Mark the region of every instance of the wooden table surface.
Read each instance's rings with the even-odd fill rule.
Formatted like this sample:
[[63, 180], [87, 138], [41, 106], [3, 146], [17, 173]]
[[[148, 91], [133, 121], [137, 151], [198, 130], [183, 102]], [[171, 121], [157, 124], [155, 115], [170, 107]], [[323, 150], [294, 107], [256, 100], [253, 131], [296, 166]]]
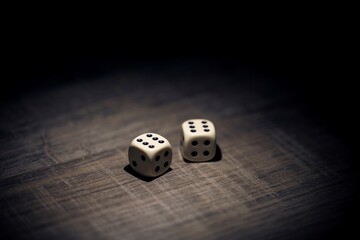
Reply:
[[[220, 73], [209, 69], [205, 72], [173, 68], [165, 71], [157, 71], [145, 68], [110, 74], [99, 77], [90, 77], [37, 90], [9, 100], [1, 105], [0, 134], [0, 210], [1, 239], [19, 238], [24, 239], [293, 239], [326, 238], [339, 231], [350, 231], [352, 227], [347, 226], [354, 197], [354, 172], [350, 163], [352, 156], [348, 146], [316, 118], [299, 96], [264, 77], [245, 73], [236, 75]], [[144, 132], [155, 132], [166, 137], [173, 145], [173, 157], [172, 170], [158, 178], [150, 180], [139, 178], [126, 168], [128, 162], [127, 153], [128, 145], [133, 138]], [[180, 123], [189, 118], [207, 118], [214, 122], [217, 130], [219, 152], [217, 161], [202, 163], [186, 163], [181, 157], [179, 150]]]

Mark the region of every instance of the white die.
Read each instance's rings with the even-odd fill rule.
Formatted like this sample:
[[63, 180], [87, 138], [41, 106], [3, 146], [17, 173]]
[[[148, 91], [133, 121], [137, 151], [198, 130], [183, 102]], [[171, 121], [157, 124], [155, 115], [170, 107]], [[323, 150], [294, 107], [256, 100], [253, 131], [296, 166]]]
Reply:
[[214, 158], [216, 153], [216, 133], [214, 125], [211, 121], [204, 119], [191, 119], [182, 123], [182, 138], [180, 143], [180, 147], [183, 158], [195, 162], [207, 161]]
[[167, 139], [158, 134], [154, 133], [145, 133], [135, 138], [130, 144], [128, 151], [128, 157], [130, 166], [138, 173], [144, 176], [151, 177], [156, 177], [164, 173], [169, 169], [172, 159], [172, 150], [171, 145]]

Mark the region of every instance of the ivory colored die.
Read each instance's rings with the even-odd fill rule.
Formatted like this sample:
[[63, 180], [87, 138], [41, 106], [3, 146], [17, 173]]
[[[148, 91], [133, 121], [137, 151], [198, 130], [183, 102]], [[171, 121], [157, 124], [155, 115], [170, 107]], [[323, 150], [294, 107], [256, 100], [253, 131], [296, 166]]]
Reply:
[[182, 123], [182, 138], [180, 143], [180, 147], [183, 158], [195, 162], [207, 161], [213, 159], [216, 153], [216, 133], [214, 125], [211, 121], [204, 119], [191, 119]]
[[145, 133], [135, 138], [130, 144], [128, 151], [128, 157], [130, 166], [138, 173], [144, 176], [151, 177], [156, 177], [164, 173], [169, 169], [172, 159], [172, 150], [171, 145], [167, 139], [160, 135], [155, 133]]

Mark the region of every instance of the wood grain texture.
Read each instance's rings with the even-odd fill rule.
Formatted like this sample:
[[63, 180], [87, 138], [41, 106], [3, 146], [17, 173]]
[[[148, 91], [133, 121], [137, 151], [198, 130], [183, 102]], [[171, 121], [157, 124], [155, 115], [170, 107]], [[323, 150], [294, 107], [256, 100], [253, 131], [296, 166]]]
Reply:
[[[0, 131], [0, 173], [1, 239], [17, 238], [30, 239], [288, 239], [321, 238], [327, 236], [343, 222], [354, 195], [354, 176], [349, 162], [351, 155], [345, 144], [330, 133], [326, 127], [317, 122], [296, 95], [258, 76], [194, 73], [173, 69], [161, 72], [146, 70], [115, 74], [98, 79], [87, 79], [35, 92], [2, 105]], [[173, 157], [172, 170], [153, 181], [144, 181], [124, 170], [128, 163], [127, 150], [129, 143], [136, 136], [147, 131], [156, 132], [168, 138], [173, 147]], [[215, 123], [222, 160], [206, 163], [186, 163], [181, 157], [179, 150], [180, 123], [189, 118], [207, 118]]]

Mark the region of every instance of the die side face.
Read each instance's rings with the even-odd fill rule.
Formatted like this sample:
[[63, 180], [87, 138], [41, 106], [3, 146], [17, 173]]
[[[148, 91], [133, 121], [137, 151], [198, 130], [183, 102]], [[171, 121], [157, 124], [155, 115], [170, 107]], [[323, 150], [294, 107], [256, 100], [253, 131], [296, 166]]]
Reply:
[[204, 119], [191, 119], [186, 121], [182, 125], [182, 138], [180, 144], [181, 152], [184, 158], [191, 161], [206, 161], [210, 160], [215, 157], [216, 149], [216, 134], [214, 125], [211, 121]]
[[143, 176], [154, 177], [158, 176], [164, 173], [169, 169], [172, 159], [172, 151], [171, 146], [168, 140], [161, 136], [157, 134], [153, 133], [146, 133], [137, 137], [131, 142], [128, 153], [129, 159], [129, 163], [134, 170]]

